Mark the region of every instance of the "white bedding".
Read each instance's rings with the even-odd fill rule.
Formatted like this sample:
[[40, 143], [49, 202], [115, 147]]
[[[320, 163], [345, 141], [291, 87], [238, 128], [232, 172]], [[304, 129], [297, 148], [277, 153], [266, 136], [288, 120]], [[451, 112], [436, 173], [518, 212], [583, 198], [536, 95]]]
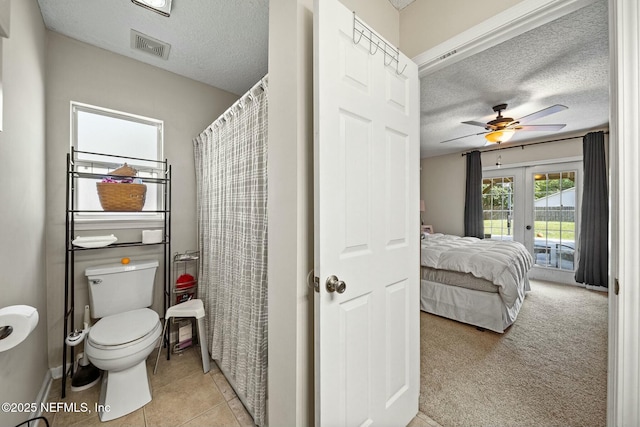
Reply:
[[525, 290], [523, 284], [527, 274], [533, 263], [532, 257], [523, 245], [517, 242], [509, 241], [483, 240], [471, 237], [463, 237], [441, 234], [429, 234], [421, 243], [421, 265], [433, 268], [468, 273], [480, 278], [490, 281], [499, 287], [499, 295], [507, 308], [513, 308], [517, 301], [521, 301], [524, 297]]

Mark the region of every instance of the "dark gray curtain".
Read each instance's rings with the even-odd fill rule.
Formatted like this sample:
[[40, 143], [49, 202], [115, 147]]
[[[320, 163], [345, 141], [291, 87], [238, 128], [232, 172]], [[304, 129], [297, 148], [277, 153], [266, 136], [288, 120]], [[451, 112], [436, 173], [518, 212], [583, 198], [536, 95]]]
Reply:
[[579, 264], [575, 276], [576, 282], [596, 286], [608, 287], [608, 223], [609, 219], [607, 173], [605, 154], [604, 132], [592, 132], [584, 136], [583, 142], [584, 181], [579, 242]]
[[465, 236], [484, 238], [483, 210], [482, 203], [482, 173], [481, 154], [478, 150], [467, 153], [466, 160], [466, 184], [464, 220]]

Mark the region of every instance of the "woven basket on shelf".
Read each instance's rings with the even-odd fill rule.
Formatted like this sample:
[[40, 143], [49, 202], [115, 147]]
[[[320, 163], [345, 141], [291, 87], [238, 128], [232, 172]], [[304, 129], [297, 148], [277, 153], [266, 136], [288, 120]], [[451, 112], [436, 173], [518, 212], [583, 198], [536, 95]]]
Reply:
[[[100, 182], [96, 183], [97, 187], [97, 191], [101, 205], [104, 211], [141, 211], [145, 203], [146, 191], [146, 184]], [[113, 171], [109, 175], [113, 176], [128, 177], [134, 178], [138, 171], [125, 164], [124, 166]]]

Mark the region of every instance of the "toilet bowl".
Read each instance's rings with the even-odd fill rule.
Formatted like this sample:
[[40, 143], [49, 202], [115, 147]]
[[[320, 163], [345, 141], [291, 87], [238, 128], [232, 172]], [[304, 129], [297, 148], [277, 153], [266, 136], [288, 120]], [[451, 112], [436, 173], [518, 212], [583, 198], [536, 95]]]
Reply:
[[120, 417], [136, 410], [151, 401], [151, 390], [149, 385], [145, 361], [155, 347], [162, 333], [162, 325], [156, 312], [147, 308], [141, 308], [104, 317], [94, 324], [89, 331], [88, 338], [85, 344], [85, 350], [89, 359], [96, 367], [105, 371], [102, 382], [99, 404], [99, 412], [100, 420], [104, 422]]

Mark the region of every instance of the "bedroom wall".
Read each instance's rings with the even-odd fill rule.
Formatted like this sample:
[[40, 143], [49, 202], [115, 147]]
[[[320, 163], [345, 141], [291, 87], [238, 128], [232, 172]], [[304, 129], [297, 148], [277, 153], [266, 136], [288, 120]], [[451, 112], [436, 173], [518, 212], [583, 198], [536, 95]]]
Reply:
[[[61, 367], [63, 326], [65, 182], [66, 156], [70, 147], [70, 102], [75, 101], [158, 119], [164, 120], [164, 154], [172, 166], [172, 253], [196, 248], [196, 195], [192, 139], [197, 135], [236, 100], [237, 96], [210, 86], [49, 31], [47, 35], [47, 216], [48, 319], [49, 329], [49, 363], [51, 367]], [[88, 265], [118, 261], [122, 256], [161, 259], [160, 246], [149, 248], [131, 248], [120, 250], [87, 251], [77, 255], [76, 270], [76, 322], [80, 321], [84, 306], [89, 299], [83, 272]], [[92, 234], [109, 234], [113, 232], [121, 239], [140, 239], [140, 229], [118, 230], [94, 230]], [[162, 310], [161, 276], [158, 272], [154, 308]]]
[[[466, 166], [466, 158], [457, 153], [437, 157], [425, 158], [421, 159], [421, 198], [425, 200], [426, 210], [423, 214], [424, 223], [433, 225], [435, 232], [458, 235], [464, 235], [464, 209]], [[515, 148], [506, 150], [483, 153], [481, 157], [483, 166], [494, 166], [498, 155], [502, 156], [501, 162], [504, 169], [510, 165], [523, 163], [527, 164], [545, 160], [582, 156], [582, 134], [570, 140], [536, 145], [523, 149]]]
[[408, 57], [412, 58], [493, 16], [524, 0], [452, 0], [444, 1], [416, 0], [408, 6], [400, 11], [400, 48]]
[[[36, 0], [12, 1], [11, 7], [6, 3], [0, 12], [10, 14], [2, 16], [2, 23], [10, 23], [10, 38], [0, 38], [0, 62], [1, 72], [0, 102], [4, 104], [3, 125], [0, 134], [0, 228], [0, 269], [3, 273], [0, 279], [0, 307], [22, 304], [33, 306], [38, 310], [39, 322], [35, 330], [19, 345], [0, 354], [0, 402], [20, 403], [35, 402], [48, 375], [47, 348], [47, 305], [45, 251], [45, 35], [45, 29]], [[29, 413], [12, 413], [2, 411], [0, 415], [0, 426], [16, 426], [29, 417]]]

